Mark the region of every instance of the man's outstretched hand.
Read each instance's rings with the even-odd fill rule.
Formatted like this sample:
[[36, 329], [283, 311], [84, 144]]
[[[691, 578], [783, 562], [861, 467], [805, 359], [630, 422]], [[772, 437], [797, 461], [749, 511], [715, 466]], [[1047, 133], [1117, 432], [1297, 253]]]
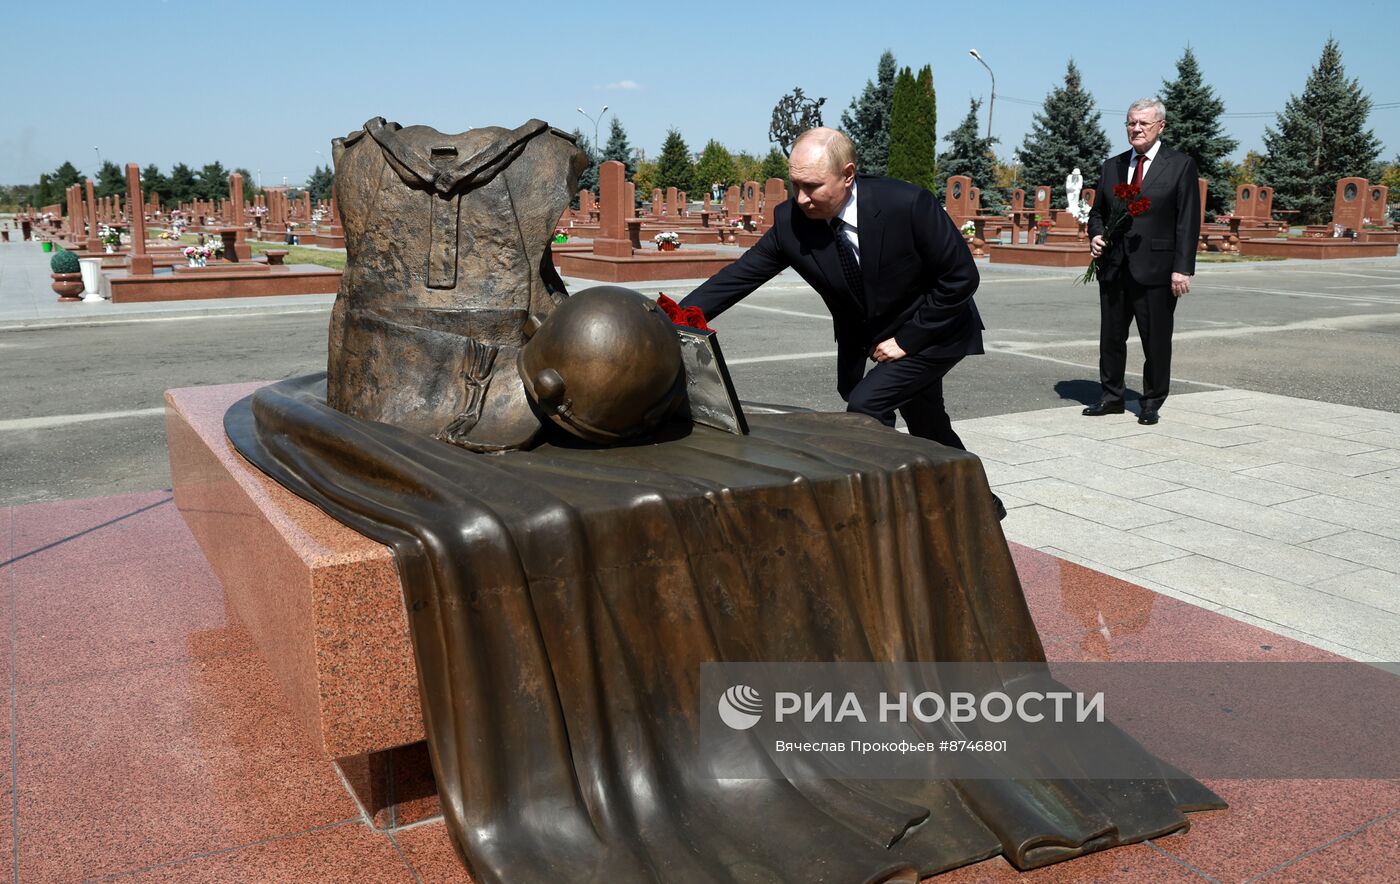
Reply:
[[898, 344], [895, 338], [891, 337], [877, 345], [871, 352], [870, 358], [877, 362], [888, 362], [897, 360], [904, 357], [906, 353]]

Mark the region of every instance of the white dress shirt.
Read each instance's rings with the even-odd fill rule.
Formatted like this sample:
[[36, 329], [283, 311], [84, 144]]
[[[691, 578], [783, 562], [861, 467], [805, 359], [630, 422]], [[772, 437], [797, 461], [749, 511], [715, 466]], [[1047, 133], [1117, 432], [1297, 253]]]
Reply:
[[851, 193], [846, 203], [836, 216], [842, 223], [839, 231], [845, 238], [851, 252], [859, 264], [860, 252], [857, 219], [857, 209], [856, 186], [853, 182]]
[[1132, 183], [1136, 174], [1136, 164], [1145, 163], [1142, 180], [1144, 184], [1161, 146], [1161, 140], [1157, 140], [1145, 155], [1138, 155], [1135, 150], [1131, 160], [1126, 181], [1128, 183]]

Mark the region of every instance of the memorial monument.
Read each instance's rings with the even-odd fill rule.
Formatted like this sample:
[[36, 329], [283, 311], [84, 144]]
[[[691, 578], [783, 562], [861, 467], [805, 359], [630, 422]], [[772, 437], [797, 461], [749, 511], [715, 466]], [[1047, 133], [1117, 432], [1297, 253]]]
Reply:
[[[348, 262], [331, 322], [328, 373], [273, 383], [234, 405], [223, 418], [229, 438], [248, 461], [337, 520], [393, 550], [417, 666], [423, 721], [444, 813], [458, 850], [476, 881], [908, 881], [1000, 854], [1022, 870], [1187, 828], [1184, 811], [1223, 807], [1219, 797], [1177, 770], [1133, 781], [972, 779], [873, 781], [718, 778], [698, 746], [699, 719], [717, 698], [698, 695], [697, 672], [707, 662], [1045, 662], [978, 459], [849, 414], [754, 414], [743, 435], [689, 421], [676, 334], [658, 307], [632, 291], [607, 287], [567, 296], [551, 264], [548, 241], [587, 161], [570, 137], [538, 121], [453, 135], [375, 120], [333, 146]], [[1088, 768], [1095, 748], [1052, 740], [1042, 751]], [[1156, 766], [1145, 750], [1113, 728], [1129, 752]]]

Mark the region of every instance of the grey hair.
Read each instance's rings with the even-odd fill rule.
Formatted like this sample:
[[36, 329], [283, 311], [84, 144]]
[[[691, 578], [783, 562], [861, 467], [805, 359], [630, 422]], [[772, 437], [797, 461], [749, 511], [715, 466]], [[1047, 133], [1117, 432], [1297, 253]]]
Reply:
[[841, 131], [825, 127], [819, 127], [803, 131], [794, 142], [792, 150], [795, 154], [798, 145], [813, 142], [823, 147], [830, 170], [839, 174], [846, 165], [856, 163], [856, 153], [854, 145], [848, 136]]
[[1165, 121], [1166, 117], [1166, 112], [1164, 104], [1158, 98], [1140, 98], [1132, 103], [1129, 107], [1127, 112], [1130, 116], [1135, 111], [1147, 110], [1150, 109], [1155, 113], [1157, 121]]

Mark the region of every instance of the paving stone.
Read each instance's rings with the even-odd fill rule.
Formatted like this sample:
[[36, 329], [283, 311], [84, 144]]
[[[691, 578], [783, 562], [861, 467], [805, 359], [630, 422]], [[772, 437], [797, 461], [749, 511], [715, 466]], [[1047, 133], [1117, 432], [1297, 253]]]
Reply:
[[1314, 586], [1318, 590], [1400, 615], [1400, 580], [1394, 572], [1370, 568], [1317, 582]]
[[1187, 555], [1187, 551], [1047, 508], [1037, 504], [1012, 511], [1002, 525], [1007, 539], [1038, 549], [1052, 547], [1068, 551], [1091, 562], [1126, 570]]
[[966, 449], [979, 456], [993, 459], [1006, 464], [1016, 465], [1054, 458], [1060, 456], [1058, 452], [978, 433], [960, 434]]
[[1390, 509], [1323, 494], [1307, 497], [1279, 504], [1276, 508], [1334, 524], [1400, 540], [1400, 510]]
[[1294, 429], [1262, 424], [1252, 424], [1237, 430], [1241, 435], [1255, 436], [1262, 441], [1277, 441], [1296, 448], [1313, 450], [1340, 455], [1373, 454], [1382, 446], [1354, 438], [1347, 439], [1325, 436], [1304, 432]]
[[1119, 496], [1102, 492], [1058, 479], [1044, 479], [1017, 484], [1015, 492], [1018, 496], [1046, 507], [1102, 524], [1127, 529], [1164, 522], [1176, 518], [1174, 513]]
[[1185, 517], [1174, 521], [1132, 530], [1132, 534], [1256, 572], [1303, 585], [1360, 569], [1357, 563], [1272, 540], [1196, 518]]
[[1316, 520], [1300, 514], [1285, 511], [1194, 488], [1152, 496], [1143, 502], [1159, 508], [1238, 529], [1287, 544], [1297, 544], [1339, 533], [1346, 529], [1334, 523]]
[[1146, 474], [1147, 470], [1157, 466], [1165, 466], [1168, 462], [1129, 469], [1113, 467], [1081, 457], [1068, 456], [1036, 463], [1035, 469], [1046, 476], [1060, 479], [1102, 492], [1132, 499], [1137, 499], [1178, 489], [1183, 486]]
[[1227, 448], [1220, 448], [1186, 440], [1157, 435], [1130, 437], [1120, 440], [1117, 444], [1151, 453], [1159, 459], [1173, 459], [1233, 471], [1268, 465], [1283, 460], [1283, 458], [1262, 450], [1245, 450], [1251, 447], [1244, 445]]
[[1312, 491], [1234, 472], [1178, 461], [1166, 461], [1136, 468], [1135, 472], [1156, 478], [1233, 497], [1237, 499], [1268, 506], [1315, 495]]
[[1325, 494], [1389, 509], [1400, 509], [1400, 495], [1385, 484], [1374, 480], [1351, 478], [1336, 474], [1297, 465], [1280, 463], [1241, 471], [1241, 475], [1253, 478], [1260, 478], [1295, 487], [1307, 489], [1320, 494]]
[[1352, 530], [1301, 544], [1304, 548], [1313, 550], [1392, 573], [1400, 572], [1400, 540], [1362, 531]]
[[1122, 443], [1138, 437], [1131, 437], [1115, 442], [1108, 442], [1072, 435], [1061, 435], [1034, 440], [1034, 445], [1038, 448], [1062, 454], [1074, 455], [1095, 462], [1118, 468], [1131, 468], [1170, 459], [1170, 455], [1124, 447]]

